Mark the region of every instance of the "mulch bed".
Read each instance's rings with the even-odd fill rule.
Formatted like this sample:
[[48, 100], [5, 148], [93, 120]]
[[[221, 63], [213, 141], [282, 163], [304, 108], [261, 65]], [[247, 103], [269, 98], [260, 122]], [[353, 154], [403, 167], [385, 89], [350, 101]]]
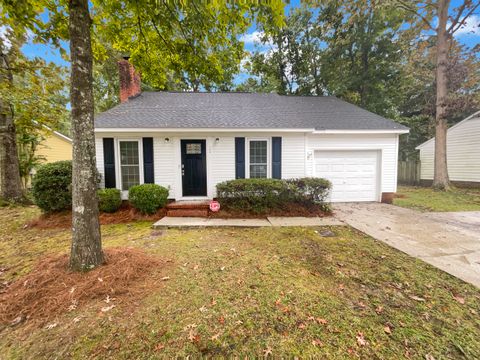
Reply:
[[167, 262], [147, 254], [143, 250], [131, 248], [111, 248], [104, 251], [106, 263], [86, 273], [72, 272], [68, 269], [68, 255], [46, 257], [39, 261], [30, 273], [12, 283], [0, 292], [0, 328], [33, 320], [42, 320], [37, 322], [43, 323], [57, 315], [73, 311], [93, 300], [100, 300], [99, 312], [106, 312], [121, 304], [128, 304], [137, 299], [143, 298], [153, 288], [158, 288], [161, 281], [160, 274]]
[[[155, 214], [149, 215], [145, 215], [132, 207], [128, 203], [124, 203], [118, 211], [114, 213], [100, 213], [99, 218], [101, 225], [128, 223], [134, 221], [154, 221], [158, 220], [166, 215], [166, 209], [159, 209]], [[41, 214], [38, 218], [26, 223], [27, 227], [34, 227], [43, 229], [54, 228], [71, 228], [72, 224], [72, 218], [71, 211], [64, 211], [64, 212]]]
[[216, 213], [209, 211], [209, 218], [221, 218], [225, 219], [236, 218], [259, 219], [263, 219], [269, 216], [301, 217], [324, 217], [331, 216], [332, 213], [324, 211], [317, 207], [307, 207], [295, 204], [286, 209], [276, 209], [270, 210], [266, 213], [256, 214], [253, 213], [235, 209], [221, 209]]

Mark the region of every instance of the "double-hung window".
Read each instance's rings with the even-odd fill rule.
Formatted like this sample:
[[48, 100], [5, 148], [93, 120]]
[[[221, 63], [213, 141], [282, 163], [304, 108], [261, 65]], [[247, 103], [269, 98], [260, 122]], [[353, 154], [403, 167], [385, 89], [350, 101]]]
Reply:
[[140, 174], [140, 150], [139, 141], [135, 140], [131, 141], [131, 140], [126, 141], [120, 139], [119, 144], [120, 160], [121, 178], [122, 190], [126, 191], [132, 186], [140, 184], [141, 179]]
[[268, 140], [249, 140], [248, 145], [249, 149], [249, 178], [268, 178]]

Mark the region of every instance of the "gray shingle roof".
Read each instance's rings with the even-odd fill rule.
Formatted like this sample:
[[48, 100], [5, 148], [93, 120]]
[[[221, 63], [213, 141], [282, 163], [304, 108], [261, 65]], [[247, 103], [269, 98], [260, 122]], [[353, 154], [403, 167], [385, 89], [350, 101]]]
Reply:
[[142, 94], [103, 113], [96, 115], [95, 128], [241, 128], [280, 128], [328, 130], [403, 130], [408, 128], [334, 97], [294, 96], [283, 96], [275, 94], [233, 93], [199, 93], [177, 92], [143, 92]]

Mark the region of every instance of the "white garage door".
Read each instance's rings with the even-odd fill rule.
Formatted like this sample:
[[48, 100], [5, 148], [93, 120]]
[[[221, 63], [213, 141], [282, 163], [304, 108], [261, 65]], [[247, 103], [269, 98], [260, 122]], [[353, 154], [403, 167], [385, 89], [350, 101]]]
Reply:
[[336, 202], [371, 201], [378, 201], [378, 178], [379, 172], [377, 151], [315, 151], [315, 176], [325, 178], [332, 182], [331, 201]]

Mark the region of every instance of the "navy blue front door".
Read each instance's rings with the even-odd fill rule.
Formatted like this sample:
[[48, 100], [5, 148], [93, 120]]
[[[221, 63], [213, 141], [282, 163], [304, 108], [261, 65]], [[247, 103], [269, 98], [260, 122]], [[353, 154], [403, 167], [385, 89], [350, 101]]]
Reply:
[[207, 196], [206, 164], [206, 140], [181, 140], [182, 175], [182, 180], [183, 196]]

